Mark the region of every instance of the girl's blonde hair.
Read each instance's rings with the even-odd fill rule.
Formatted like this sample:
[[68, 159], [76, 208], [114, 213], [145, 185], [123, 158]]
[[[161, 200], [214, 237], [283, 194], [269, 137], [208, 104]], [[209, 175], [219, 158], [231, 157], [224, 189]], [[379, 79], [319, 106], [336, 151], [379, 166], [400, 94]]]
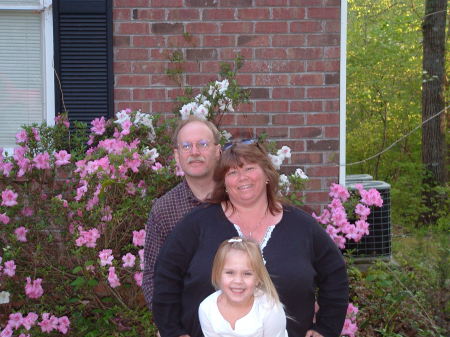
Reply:
[[258, 280], [257, 288], [264, 292], [275, 304], [279, 304], [280, 302], [277, 291], [272, 281], [264, 264], [263, 258], [258, 243], [244, 238], [234, 237], [223, 242], [219, 247], [214, 258], [211, 279], [212, 283], [216, 290], [220, 289], [220, 281], [227, 254], [232, 250], [237, 250], [245, 252], [249, 258], [250, 264]]

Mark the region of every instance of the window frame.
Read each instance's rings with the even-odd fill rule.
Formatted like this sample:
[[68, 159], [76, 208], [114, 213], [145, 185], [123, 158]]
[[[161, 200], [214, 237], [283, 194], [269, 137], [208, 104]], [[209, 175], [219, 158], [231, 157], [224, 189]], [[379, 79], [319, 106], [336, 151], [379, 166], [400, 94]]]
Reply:
[[[42, 112], [43, 120], [50, 126], [54, 125], [55, 113], [55, 87], [53, 71], [53, 52], [54, 48], [53, 39], [53, 7], [52, 0], [39, 0], [39, 4], [31, 5], [0, 4], [0, 11], [39, 11], [41, 14], [41, 43], [42, 47], [41, 58], [42, 74], [43, 110]], [[14, 148], [4, 148], [4, 152], [8, 152], [8, 154], [12, 154]]]

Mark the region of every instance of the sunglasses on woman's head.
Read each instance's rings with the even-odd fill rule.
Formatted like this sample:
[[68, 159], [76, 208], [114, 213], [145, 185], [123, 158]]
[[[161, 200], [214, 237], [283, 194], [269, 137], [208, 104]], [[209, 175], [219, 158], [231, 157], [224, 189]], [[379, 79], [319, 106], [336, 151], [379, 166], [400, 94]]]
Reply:
[[231, 142], [225, 143], [222, 147], [222, 151], [224, 151], [228, 149], [237, 144], [242, 144], [249, 145], [254, 144], [258, 145], [258, 139], [254, 139], [255, 138], [251, 139], [245, 139], [238, 141]]

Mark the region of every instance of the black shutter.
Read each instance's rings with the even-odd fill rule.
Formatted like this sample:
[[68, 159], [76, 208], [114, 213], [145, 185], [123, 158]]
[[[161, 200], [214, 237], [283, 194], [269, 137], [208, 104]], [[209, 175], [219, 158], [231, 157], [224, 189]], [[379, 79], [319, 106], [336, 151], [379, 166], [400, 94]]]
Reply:
[[56, 113], [67, 112], [70, 120], [89, 122], [94, 118], [103, 116], [108, 117], [113, 116], [113, 70], [112, 65], [113, 61], [112, 40], [112, 0], [53, 0], [54, 30], [54, 41], [55, 51], [54, 58], [56, 74], [55, 81]]

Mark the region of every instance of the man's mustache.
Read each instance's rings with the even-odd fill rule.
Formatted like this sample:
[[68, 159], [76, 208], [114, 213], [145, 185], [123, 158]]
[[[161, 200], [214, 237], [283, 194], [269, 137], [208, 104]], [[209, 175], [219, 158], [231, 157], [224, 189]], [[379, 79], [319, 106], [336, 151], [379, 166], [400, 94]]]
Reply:
[[198, 157], [189, 157], [187, 161], [189, 163], [194, 162], [192, 161], [196, 161], [205, 162], [205, 158], [201, 156], [196, 156]]

